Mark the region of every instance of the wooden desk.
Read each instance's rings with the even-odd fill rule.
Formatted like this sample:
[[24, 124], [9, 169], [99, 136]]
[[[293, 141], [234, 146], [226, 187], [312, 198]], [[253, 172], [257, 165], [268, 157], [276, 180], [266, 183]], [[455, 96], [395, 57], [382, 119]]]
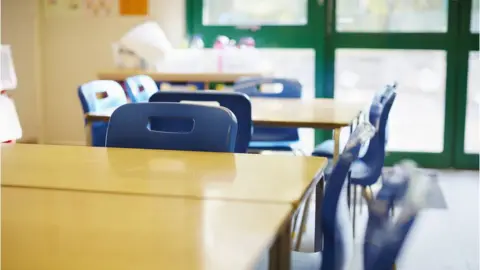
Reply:
[[171, 151], [131, 149], [100, 148], [73, 146], [27, 145], [1, 145], [2, 175], [2, 186], [33, 187], [50, 189], [75, 190], [152, 196], [170, 196], [200, 199], [218, 199], [291, 204], [295, 208], [315, 186], [321, 177], [328, 161], [324, 158], [277, 155], [264, 155]]
[[102, 71], [97, 74], [98, 79], [106, 80], [125, 81], [128, 77], [142, 74], [150, 76], [155, 81], [169, 82], [173, 83], [204, 82], [204, 89], [210, 89], [210, 83], [234, 83], [238, 79], [242, 77], [258, 77], [266, 74], [260, 73], [227, 73], [213, 72], [191, 73], [175, 73], [153, 72], [147, 72], [139, 70], [126, 70], [118, 69], [116, 70]]
[[[258, 262], [260, 256], [273, 242], [278, 243], [283, 230], [287, 229], [286, 239], [289, 240], [288, 227], [291, 209], [288, 205], [272, 204], [259, 204], [240, 202], [200, 200], [188, 200], [177, 198], [167, 198], [38, 189], [30, 188], [3, 188], [1, 200], [2, 219], [1, 228], [2, 237], [1, 268], [7, 270], [104, 270], [108, 269], [125, 270], [136, 269], [143, 270], [158, 269], [181, 270], [237, 270], [251, 269]], [[286, 257], [278, 257], [276, 262], [289, 266], [289, 252], [285, 252]], [[271, 249], [279, 247], [275, 245]]]
[[[350, 103], [332, 99], [325, 99], [321, 98], [311, 99], [290, 99], [268, 98], [251, 98], [252, 106], [252, 119], [255, 124], [268, 126], [306, 128], [333, 129], [334, 133], [335, 146], [334, 153], [335, 158], [338, 157], [340, 145], [340, 128], [350, 125], [365, 107], [365, 104]], [[108, 122], [111, 114], [113, 110], [101, 112], [85, 114], [85, 118], [87, 123], [86, 127], [87, 145], [91, 145], [91, 123], [95, 121], [101, 121]]]

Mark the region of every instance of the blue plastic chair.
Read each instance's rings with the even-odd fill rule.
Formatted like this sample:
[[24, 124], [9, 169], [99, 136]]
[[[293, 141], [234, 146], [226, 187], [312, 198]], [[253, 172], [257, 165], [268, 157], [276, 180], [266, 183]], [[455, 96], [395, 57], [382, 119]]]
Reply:
[[365, 187], [370, 186], [376, 183], [382, 174], [382, 170], [384, 165], [385, 155], [386, 127], [390, 110], [396, 97], [396, 93], [392, 92], [387, 98], [383, 106], [381, 105], [375, 106], [370, 114], [369, 121], [377, 127], [377, 131], [373, 138], [369, 142], [368, 148], [365, 154], [352, 164], [351, 175], [351, 184], [358, 185]]
[[390, 183], [387, 179], [374, 200], [368, 202], [369, 217], [365, 234], [363, 264], [365, 270], [391, 270], [392, 268], [415, 221], [418, 213], [418, 208], [413, 211], [407, 211], [409, 215], [404, 215], [393, 223], [389, 214], [392, 209], [395, 202], [403, 199], [408, 188], [409, 182], [413, 179], [405, 179], [405, 182], [395, 183]]
[[[234, 91], [244, 93], [251, 97], [274, 98], [301, 98], [302, 85], [296, 80], [291, 79], [269, 78], [243, 78], [236, 81], [234, 85]], [[255, 124], [249, 148], [258, 151], [264, 150], [281, 151], [293, 151], [293, 144], [298, 143], [299, 139], [299, 133], [297, 128], [263, 127]], [[278, 93], [267, 93], [259, 91], [259, 87], [263, 84], [280, 84], [283, 86], [283, 90]]]
[[[325, 189], [325, 193], [322, 204], [321, 218], [324, 247], [322, 252], [309, 253], [297, 252], [292, 252], [292, 270], [308, 270], [312, 269], [331, 270], [343, 270], [345, 266], [351, 258], [353, 250], [353, 237], [349, 226], [350, 222], [349, 216], [349, 212], [346, 200], [340, 199], [345, 193], [343, 189], [348, 172], [353, 161], [357, 159], [360, 151], [361, 145], [372, 136], [374, 132], [374, 128], [366, 122], [358, 126], [350, 137], [343, 153], [341, 153], [338, 160], [334, 166], [332, 171], [326, 175], [327, 179]], [[266, 263], [262, 261], [262, 267]]]
[[[127, 103], [127, 99], [124, 91], [121, 85], [114, 81], [108, 80], [95, 80], [97, 81], [92, 81], [79, 86], [78, 93], [84, 114], [95, 112], [99, 112], [115, 108]], [[102, 122], [94, 122], [92, 125], [92, 146], [104, 147], [108, 123]]]
[[[130, 103], [117, 108], [113, 113], [110, 120], [107, 133], [107, 139], [106, 143], [107, 147], [133, 148], [174, 150], [195, 151], [220, 152], [233, 152], [235, 147], [235, 139], [237, 135], [237, 123], [235, 115], [229, 110], [225, 108], [200, 105], [175, 103]], [[186, 121], [190, 122], [190, 130], [184, 130], [180, 131], [168, 128], [175, 126], [167, 124], [176, 121]], [[164, 127], [169, 127], [166, 129], [152, 130], [149, 125], [151, 121], [167, 123]]]
[[125, 81], [125, 85], [126, 91], [131, 101], [135, 103], [140, 102], [148, 102], [149, 98], [154, 94], [159, 91], [157, 84], [152, 78], [146, 75], [138, 75], [127, 78]]
[[[250, 99], [244, 94], [238, 93], [211, 91], [183, 92], [177, 92], [169, 91], [167, 92], [160, 92], [156, 93], [150, 97], [150, 102], [177, 102], [186, 101], [209, 102], [218, 102], [219, 105], [228, 109], [233, 112], [237, 119], [238, 125], [238, 132], [236, 140], [235, 153], [247, 153], [248, 147], [251, 137], [252, 120]], [[176, 123], [176, 125], [180, 125], [182, 123]]]
[[[318, 156], [325, 157], [331, 159], [333, 158], [334, 148], [334, 141], [333, 139], [329, 139], [324, 141], [315, 147], [314, 151], [312, 153], [313, 156]], [[385, 89], [375, 95], [372, 101], [372, 105], [378, 102], [384, 104], [388, 97], [392, 95], [394, 92], [396, 88], [396, 84], [392, 84], [394, 85], [387, 85]], [[386, 133], [386, 138], [385, 145], [387, 142], [388, 135]]]

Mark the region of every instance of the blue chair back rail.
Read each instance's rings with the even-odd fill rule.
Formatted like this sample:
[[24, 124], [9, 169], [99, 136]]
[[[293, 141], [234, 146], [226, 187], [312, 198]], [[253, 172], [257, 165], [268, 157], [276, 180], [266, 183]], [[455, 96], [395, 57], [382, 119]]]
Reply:
[[369, 186], [374, 184], [379, 178], [381, 176], [385, 158], [385, 153], [386, 127], [390, 111], [396, 96], [396, 92], [392, 92], [387, 98], [383, 104], [373, 104], [370, 110], [369, 116], [369, 120], [377, 129], [377, 131], [373, 137], [369, 142], [366, 153], [354, 164], [351, 175], [353, 184], [364, 186]]
[[[211, 91], [183, 92], [177, 92], [169, 91], [167, 92], [160, 92], [156, 93], [150, 97], [150, 102], [177, 102], [186, 101], [209, 102], [216, 102], [221, 106], [226, 108], [233, 112], [236, 117], [238, 124], [238, 132], [236, 140], [235, 152], [240, 153], [246, 153], [251, 137], [252, 120], [250, 99], [244, 94], [238, 93]], [[185, 128], [181, 128], [182, 122], [173, 123], [181, 130]], [[157, 124], [154, 120], [152, 123], [152, 128], [156, 130]]]
[[[127, 99], [124, 91], [121, 85], [115, 81], [107, 80], [96, 80], [83, 84], [78, 87], [78, 94], [84, 114], [94, 112], [99, 112], [115, 108], [127, 103]], [[105, 146], [105, 138], [108, 124], [103, 122], [94, 122], [92, 125], [92, 142], [93, 146]]]
[[[302, 85], [298, 81], [293, 79], [271, 78], [257, 78], [243, 78], [234, 83], [234, 91], [244, 93], [251, 97], [274, 98], [301, 98]], [[288, 128], [264, 127], [257, 125], [255, 125], [252, 137], [252, 142], [264, 142], [299, 141], [299, 136], [298, 129], [294, 128]], [[279, 93], [261, 92], [258, 88], [265, 84], [281, 84], [283, 88]]]
[[[121, 106], [112, 113], [107, 132], [107, 147], [133, 148], [154, 149], [216, 152], [233, 152], [235, 147], [235, 141], [237, 134], [237, 121], [235, 115], [229, 110], [225, 108], [190, 104], [172, 103], [132, 103]], [[150, 121], [188, 121], [192, 124], [190, 130], [152, 130], [150, 127]], [[166, 125], [166, 127], [175, 127], [172, 125]]]
[[125, 81], [125, 85], [126, 91], [129, 97], [132, 102], [148, 102], [149, 98], [155, 93], [159, 91], [157, 84], [152, 78], [146, 75], [137, 75], [127, 78]]
[[322, 205], [322, 227], [324, 238], [324, 249], [322, 253], [322, 270], [339, 270], [344, 268], [353, 251], [353, 237], [350, 225], [348, 207], [345, 199], [340, 199], [341, 195], [345, 195], [344, 185], [351, 165], [358, 157], [360, 151], [361, 145], [370, 139], [375, 132], [374, 127], [367, 123], [362, 123], [354, 130], [347, 143], [344, 152], [341, 153], [338, 160], [327, 178], [325, 189], [325, 194]]

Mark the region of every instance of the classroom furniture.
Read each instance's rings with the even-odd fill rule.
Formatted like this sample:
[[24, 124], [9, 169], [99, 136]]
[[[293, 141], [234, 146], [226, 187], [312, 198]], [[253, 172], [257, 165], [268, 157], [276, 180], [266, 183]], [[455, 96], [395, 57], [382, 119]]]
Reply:
[[[234, 91], [244, 93], [251, 97], [272, 98], [281, 98], [300, 99], [301, 97], [302, 86], [298, 80], [278, 78], [259, 77], [257, 78], [242, 78], [241, 80], [237, 80], [234, 85]], [[297, 128], [279, 127], [264, 127], [260, 125], [255, 125], [251, 141], [249, 147], [251, 150], [258, 151], [266, 150], [277, 151], [294, 151], [294, 144], [298, 143], [299, 139], [299, 133]], [[281, 87], [281, 90], [277, 92], [265, 92], [260, 90], [261, 86], [266, 84], [269, 84]]]
[[125, 80], [125, 89], [130, 100], [135, 103], [142, 102], [147, 102], [151, 95], [159, 91], [158, 85], [156, 83], [152, 78], [146, 75], [137, 75], [129, 77]]
[[[238, 125], [235, 115], [228, 108], [191, 104], [160, 102], [150, 103], [133, 103], [122, 105], [114, 111], [109, 122], [106, 140], [106, 147], [136, 148], [153, 149], [197, 151], [222, 152], [234, 152]], [[176, 129], [178, 122], [186, 124], [183, 130]]]
[[246, 95], [239, 93], [213, 91], [199, 91], [195, 92], [160, 92], [156, 93], [150, 98], [150, 102], [191, 102], [203, 104], [218, 105], [231, 110], [236, 117], [238, 125], [235, 150], [236, 153], [246, 153], [247, 151], [251, 136], [252, 120], [252, 112], [250, 99]]
[[174, 84], [191, 85], [197, 88], [193, 90], [208, 89], [212, 89], [211, 85], [216, 83], [223, 84], [233, 84], [238, 78], [245, 77], [256, 77], [264, 75], [264, 74], [256, 72], [248, 73], [238, 73], [216, 72], [186, 73], [174, 73], [154, 72], [150, 72], [138, 70], [118, 69], [114, 69], [112, 70], [107, 70], [98, 72], [97, 77], [103, 80], [112, 80], [120, 82], [124, 82], [129, 77], [137, 75], [146, 75], [152, 78], [156, 82], [160, 84], [163, 82], [165, 83]]
[[[334, 145], [335, 143], [333, 139], [328, 140], [324, 141], [323, 142], [316, 146], [313, 152], [312, 151], [312, 155], [316, 156], [320, 156], [329, 158], [333, 158], [334, 152]], [[384, 104], [387, 98], [396, 90], [397, 84], [395, 83], [391, 85], [387, 85], [384, 90], [379, 91], [374, 97], [372, 101], [373, 104], [377, 100], [383, 104]], [[387, 131], [388, 133], [388, 128], [386, 125], [385, 136], [385, 145], [386, 145], [388, 138], [387, 139], [388, 136]], [[342, 145], [339, 147], [343, 148]]]
[[[286, 203], [294, 207], [298, 206], [313, 189], [322, 176], [328, 160], [320, 157], [304, 157], [280, 155], [260, 155], [225, 153], [155, 150], [43, 145], [16, 145], [1, 145], [2, 171], [2, 186], [12, 186], [46, 188], [86, 191], [97, 191], [120, 194], [185, 197], [201, 199], [223, 199], [262, 202]], [[278, 164], [289, 164], [289, 166], [278, 166]], [[30, 168], [25, 170], [20, 168]]]
[[[108, 80], [95, 80], [97, 81], [92, 81], [79, 86], [78, 90], [78, 94], [84, 114], [93, 113], [109, 110], [113, 110], [119, 106], [127, 103], [127, 99], [121, 85], [114, 81]], [[90, 145], [95, 146], [105, 146], [105, 139], [107, 128], [107, 123], [100, 121], [94, 121], [91, 123], [87, 121], [86, 126], [88, 125], [86, 137], [90, 139]]]
[[[337, 99], [325, 99], [321, 98], [309, 99], [263, 98], [254, 98], [250, 99], [252, 106], [252, 120], [254, 124], [265, 126], [276, 127], [312, 128], [325, 129], [333, 129], [334, 133], [335, 149], [334, 156], [337, 157], [340, 150], [340, 129], [349, 125], [358, 116], [365, 106], [364, 104], [344, 102]], [[85, 114], [85, 118], [87, 123], [86, 130], [91, 129], [89, 123], [96, 121], [108, 122], [114, 109], [110, 109], [99, 112], [94, 112]], [[91, 145], [91, 138], [87, 137], [87, 145]]]
[[[2, 146], [1, 152], [4, 168], [2, 172], [2, 187], [23, 187], [130, 195], [175, 197], [206, 200], [226, 200], [256, 203], [275, 203], [289, 205], [292, 211], [292, 218], [310, 195], [318, 185], [323, 176], [323, 171], [327, 163], [325, 158], [311, 157], [279, 156], [202, 152], [192, 152], [136, 149], [80, 147], [76, 146], [18, 145]], [[320, 237], [319, 228], [315, 232], [315, 238]], [[291, 240], [290, 235], [287, 244], [290, 251]], [[289, 164], [289, 166], [278, 166], [278, 164]], [[19, 170], [26, 167], [30, 170]]]
[[281, 269], [277, 265], [289, 265], [289, 250], [279, 244], [288, 243], [291, 208], [288, 204], [258, 203], [248, 203], [236, 201], [216, 200], [195, 200], [180, 198], [137, 196], [96, 192], [82, 192], [67, 190], [7, 187], [3, 186], [1, 190], [2, 218], [2, 269], [17, 270], [31, 269], [46, 270], [81, 269], [101, 270], [110, 269], [138, 269], [149, 270], [160, 269], [183, 270], [241, 270], [252, 269], [257, 263], [260, 254], [271, 245], [270, 250], [272, 269]]
[[[351, 164], [355, 161], [359, 154], [361, 145], [372, 137], [375, 132], [375, 128], [367, 122], [358, 126], [350, 137], [344, 152], [341, 153], [332, 170], [327, 176], [325, 189], [325, 193], [321, 207], [321, 218], [323, 233], [323, 243], [324, 247], [322, 252], [311, 253], [295, 252], [292, 253], [292, 270], [320, 269], [323, 270], [338, 270], [347, 269], [353, 257], [353, 251], [354, 245], [352, 233], [350, 227], [349, 209], [345, 199], [341, 199], [345, 194], [344, 188], [346, 180]], [[315, 246], [320, 245], [320, 242], [315, 242]]]
[[[423, 206], [422, 204], [427, 196], [431, 196], [432, 189], [426, 183], [430, 180], [426, 179], [419, 179], [420, 175], [415, 170], [418, 168], [409, 168], [414, 170], [408, 172], [403, 162], [403, 170], [398, 171], [398, 166], [394, 167], [393, 173], [383, 174], [384, 183], [375, 197], [372, 196], [367, 198], [368, 214], [368, 218], [363, 249], [363, 269], [367, 270], [386, 269], [396, 269], [395, 263], [410, 231], [416, 220], [418, 214]], [[399, 201], [403, 201], [403, 210], [394, 218], [392, 215], [394, 204]]]

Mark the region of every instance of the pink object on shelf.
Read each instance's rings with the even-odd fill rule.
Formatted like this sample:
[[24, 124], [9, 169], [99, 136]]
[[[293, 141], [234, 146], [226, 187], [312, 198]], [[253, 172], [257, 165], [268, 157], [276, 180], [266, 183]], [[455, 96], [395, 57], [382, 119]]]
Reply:
[[228, 37], [224, 36], [218, 36], [213, 46], [213, 48], [217, 50], [218, 54], [217, 59], [217, 71], [219, 72], [223, 72], [223, 50], [228, 46], [229, 42], [230, 41]]

